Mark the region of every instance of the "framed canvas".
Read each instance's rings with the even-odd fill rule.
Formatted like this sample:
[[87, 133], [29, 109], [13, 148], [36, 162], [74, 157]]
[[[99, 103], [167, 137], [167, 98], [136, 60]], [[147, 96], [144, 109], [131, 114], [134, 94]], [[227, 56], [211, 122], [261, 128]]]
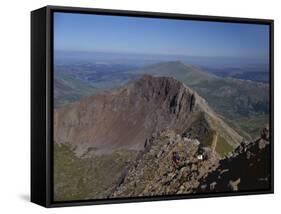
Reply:
[[47, 6], [31, 12], [31, 202], [47, 207], [148, 201], [273, 193], [273, 20], [207, 16], [98, 9]]

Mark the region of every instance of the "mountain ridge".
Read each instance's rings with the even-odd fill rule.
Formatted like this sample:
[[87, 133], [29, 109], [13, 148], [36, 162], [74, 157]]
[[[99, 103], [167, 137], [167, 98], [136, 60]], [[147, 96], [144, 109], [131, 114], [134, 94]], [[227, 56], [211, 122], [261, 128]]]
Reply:
[[[70, 143], [78, 147], [83, 151], [91, 147], [98, 148], [105, 151], [122, 148], [142, 150], [146, 139], [150, 137], [152, 133], [166, 129], [171, 129], [176, 131], [177, 133], [195, 136], [198, 135], [203, 136], [201, 140], [205, 140], [207, 146], [215, 135], [219, 135], [222, 144], [229, 144], [233, 148], [237, 146], [241, 140], [241, 136], [232, 129], [218, 117], [214, 111], [208, 106], [207, 102], [191, 89], [179, 81], [172, 77], [155, 77], [148, 75], [144, 75], [137, 80], [129, 82], [128, 84], [114, 91], [101, 93], [85, 98], [78, 102], [76, 102], [55, 110], [54, 115], [54, 137], [56, 142], [61, 143]], [[192, 125], [198, 120], [202, 121], [191, 130]], [[201, 127], [202, 123], [206, 125], [204, 131]]]
[[[132, 195], [137, 196], [151, 196], [183, 194], [210, 193], [219, 192], [246, 191], [260, 189], [265, 190], [270, 188], [270, 155], [269, 132], [269, 128], [264, 128], [261, 133], [260, 137], [252, 142], [242, 143], [230, 154], [226, 158], [221, 158], [215, 153], [208, 148], [204, 147], [202, 148], [200, 143], [193, 139], [179, 137], [172, 131], [165, 131], [150, 139], [148, 147], [131, 165], [125, 172], [121, 178], [119, 183], [109, 197], [128, 197]], [[173, 156], [175, 152], [179, 157], [178, 162], [173, 162]], [[246, 170], [241, 170], [242, 164]]]

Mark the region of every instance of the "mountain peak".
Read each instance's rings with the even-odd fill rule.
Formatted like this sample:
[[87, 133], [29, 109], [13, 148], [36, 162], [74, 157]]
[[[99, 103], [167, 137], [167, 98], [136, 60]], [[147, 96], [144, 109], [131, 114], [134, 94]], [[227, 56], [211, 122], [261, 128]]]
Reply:
[[[205, 100], [181, 82], [171, 77], [155, 77], [148, 75], [144, 75], [137, 80], [131, 82], [118, 90], [89, 97], [78, 102], [58, 109], [55, 112], [54, 119], [55, 141], [63, 143], [68, 142], [75, 145], [79, 148], [87, 148], [92, 147], [97, 148], [101, 151], [106, 152], [124, 148], [131, 149], [142, 150], [146, 139], [150, 137], [152, 133], [167, 129], [173, 130], [179, 134], [188, 134], [195, 138], [199, 138], [207, 142], [212, 141], [214, 135], [219, 135], [218, 139], [224, 139], [226, 144], [235, 145], [239, 142], [240, 136], [223, 122], [208, 106]], [[213, 130], [217, 130], [215, 134]], [[202, 126], [204, 129], [202, 133]]]
[[178, 60], [176, 61], [169, 61], [161, 62], [151, 65], [146, 66], [144, 69], [145, 71], [146, 69], [161, 68], [165, 69], [169, 68], [176, 69], [174, 68], [180, 69], [178, 68], [183, 69], [187, 68], [187, 66], [182, 62]]
[[170, 92], [179, 93], [179, 91], [175, 91], [181, 89], [185, 91], [187, 93], [195, 93], [195, 92], [184, 84], [173, 77], [161, 76], [153, 76], [148, 74], [144, 74], [138, 79], [132, 82], [130, 86], [128, 87], [132, 87], [141, 88], [143, 91], [148, 90], [152, 90], [152, 92], [162, 94], [162, 91], [166, 93], [162, 95], [167, 95], [169, 91]]
[[154, 76], [158, 76], [175, 77], [175, 79], [179, 80], [182, 82], [188, 83], [189, 87], [199, 82], [213, 80], [217, 78], [216, 76], [204, 71], [199, 68], [192, 65], [186, 64], [180, 61], [170, 61], [168, 62], [162, 62], [145, 67], [137, 71], [137, 73], [144, 74], [149, 74]]
[[149, 75], [143, 75], [141, 78], [131, 83], [127, 88], [134, 93], [134, 97], [140, 100], [143, 98], [147, 101], [151, 101], [161, 106], [165, 106], [165, 108], [170, 110], [170, 112], [178, 115], [185, 114], [185, 112], [192, 112], [197, 105], [197, 99], [198, 95], [193, 91], [181, 82], [172, 77], [156, 77]]

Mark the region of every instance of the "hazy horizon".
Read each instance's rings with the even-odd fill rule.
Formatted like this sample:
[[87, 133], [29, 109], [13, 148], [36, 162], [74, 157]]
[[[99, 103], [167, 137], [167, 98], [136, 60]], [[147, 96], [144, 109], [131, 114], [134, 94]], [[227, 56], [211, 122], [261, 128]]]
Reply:
[[61, 51], [101, 52], [132, 54], [163, 55], [174, 55], [198, 57], [226, 57], [254, 59], [264, 61], [268, 61], [269, 51], [269, 26], [259, 24], [231, 23], [204, 21], [181, 20], [117, 16], [64, 13], [56, 12], [54, 15], [54, 51]]
[[194, 56], [175, 55], [163, 54], [155, 54], [133, 53], [108, 52], [88, 51], [67, 51], [55, 50], [54, 60], [55, 64], [81, 64], [79, 63], [86, 64], [121, 64], [139, 66], [143, 66], [162, 62], [173, 61], [181, 61], [182, 63], [189, 64], [203, 68], [208, 69], [213, 69], [242, 68], [249, 71], [250, 70], [254, 71], [258, 70], [268, 72], [269, 68], [268, 60], [263, 59], [251, 59], [244, 57], [235, 58], [233, 57], [216, 57]]

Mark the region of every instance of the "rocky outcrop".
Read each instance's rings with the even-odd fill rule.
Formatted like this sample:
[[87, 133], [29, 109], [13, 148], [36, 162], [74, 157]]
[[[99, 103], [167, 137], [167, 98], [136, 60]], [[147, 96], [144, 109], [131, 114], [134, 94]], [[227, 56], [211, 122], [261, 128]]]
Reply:
[[[148, 143], [144, 151], [140, 153], [137, 159], [123, 177], [122, 181], [110, 197], [150, 196], [157, 195], [177, 194], [186, 193], [191, 193], [194, 189], [200, 185], [199, 179], [205, 177], [210, 172], [216, 169], [219, 163], [219, 155], [212, 152], [210, 148], [202, 146], [199, 141], [194, 139], [184, 138], [172, 131], [164, 131], [148, 140]], [[176, 152], [179, 157], [179, 162], [173, 162], [173, 156]]]
[[110, 92], [106, 92], [86, 98], [78, 102], [67, 105], [61, 108], [56, 109], [54, 113], [54, 138], [56, 143], [69, 143], [77, 147], [77, 151], [81, 150], [80, 155], [89, 148], [94, 148], [101, 152], [110, 152], [119, 149], [125, 149], [142, 150], [146, 139], [150, 138], [153, 133], [167, 129], [172, 130], [181, 135], [188, 132], [192, 126], [195, 134], [200, 135], [201, 131], [196, 129], [200, 123], [198, 121], [205, 124], [206, 129], [202, 138], [207, 146], [212, 141], [215, 134], [219, 136], [219, 144], [229, 144], [230, 148], [234, 147], [241, 141], [241, 137], [215, 114], [209, 107], [205, 100], [195, 92], [179, 81], [171, 77], [154, 77], [147, 75], [143, 75], [140, 79], [136, 80], [117, 90]]
[[[227, 157], [221, 159], [220, 156], [209, 148], [202, 145], [198, 140], [186, 138], [176, 134], [172, 131], [168, 131], [162, 132], [148, 140], [145, 150], [141, 152], [136, 160], [124, 174], [119, 184], [114, 191], [109, 197], [153, 196], [158, 195], [181, 194], [216, 192], [222, 192], [260, 190], [270, 189], [270, 147], [268, 139], [264, 133], [269, 133], [268, 129], [264, 129], [260, 138], [255, 141], [247, 143], [243, 142]], [[178, 157], [178, 161], [174, 161], [173, 156], [176, 153]]]

